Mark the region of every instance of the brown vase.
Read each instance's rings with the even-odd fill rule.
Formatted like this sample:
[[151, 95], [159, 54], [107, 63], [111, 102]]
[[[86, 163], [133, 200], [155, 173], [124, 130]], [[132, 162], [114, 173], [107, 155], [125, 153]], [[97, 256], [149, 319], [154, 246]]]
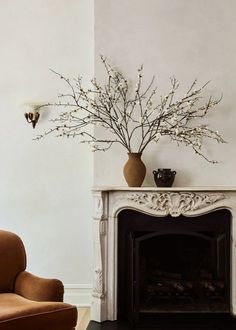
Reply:
[[146, 168], [144, 163], [142, 162], [141, 157], [142, 153], [128, 153], [128, 160], [124, 167], [123, 171], [125, 179], [129, 187], [140, 187], [142, 184], [146, 174]]

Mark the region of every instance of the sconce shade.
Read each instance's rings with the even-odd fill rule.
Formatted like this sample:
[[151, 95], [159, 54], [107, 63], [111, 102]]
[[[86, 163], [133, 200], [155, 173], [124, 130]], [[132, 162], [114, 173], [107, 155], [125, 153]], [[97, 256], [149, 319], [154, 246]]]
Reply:
[[40, 116], [39, 112], [34, 112], [36, 113], [30, 112], [26, 113], [24, 115], [28, 123], [31, 123], [33, 128], [35, 128], [36, 125], [38, 121]]

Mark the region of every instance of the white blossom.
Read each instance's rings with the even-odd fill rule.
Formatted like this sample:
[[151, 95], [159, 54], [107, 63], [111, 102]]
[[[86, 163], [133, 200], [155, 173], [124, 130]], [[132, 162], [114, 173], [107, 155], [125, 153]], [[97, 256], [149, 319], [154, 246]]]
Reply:
[[175, 134], [178, 135], [180, 134], [180, 131], [177, 127], [175, 130]]
[[141, 126], [143, 124], [145, 119], [143, 117], [139, 117], [139, 122]]
[[[59, 136], [75, 136], [84, 138], [83, 142], [89, 143], [93, 150], [107, 150], [115, 143], [119, 143], [130, 152], [133, 152], [133, 145], [136, 145], [137, 140], [141, 141], [136, 152], [143, 152], [146, 146], [153, 141], [157, 141], [163, 136], [169, 135], [172, 141], [189, 145], [193, 148], [195, 152], [210, 162], [199, 150], [201, 148], [204, 138], [211, 138], [219, 142], [225, 142], [219, 134], [219, 132], [210, 130], [206, 125], [198, 126], [193, 124], [195, 119], [199, 120], [208, 114], [208, 109], [217, 105], [221, 101], [207, 98], [205, 104], [199, 103], [203, 100], [201, 93], [206, 84], [199, 88], [196, 87], [196, 79], [190, 86], [181, 98], [178, 91], [177, 91], [179, 84], [175, 77], [171, 79], [171, 86], [168, 93], [162, 97], [154, 98], [156, 90], [153, 85], [153, 79], [148, 83], [143, 84], [142, 65], [138, 70], [138, 75], [135, 87], [129, 83], [127, 78], [108, 63], [106, 57], [100, 56], [107, 75], [106, 81], [98, 82], [95, 77], [91, 80], [92, 88], [83, 88], [81, 78], [75, 80], [75, 84], [73, 87], [73, 80], [69, 80], [63, 76], [55, 72], [67, 85], [67, 87], [71, 88], [71, 92], [60, 95], [60, 101], [53, 106], [64, 107], [68, 109], [64, 114], [55, 118], [52, 122], [56, 122], [56, 128], [52, 128], [41, 137], [45, 136], [55, 131]], [[85, 128], [92, 124], [103, 127], [104, 131], [104, 139], [98, 139], [94, 133]], [[106, 144], [109, 147], [102, 147], [102, 145]], [[178, 99], [175, 98], [177, 93]]]
[[171, 116], [170, 121], [173, 125], [178, 119], [178, 117], [176, 113], [175, 113]]
[[118, 125], [122, 125], [121, 124], [123, 120], [123, 118], [119, 118], [117, 121]]

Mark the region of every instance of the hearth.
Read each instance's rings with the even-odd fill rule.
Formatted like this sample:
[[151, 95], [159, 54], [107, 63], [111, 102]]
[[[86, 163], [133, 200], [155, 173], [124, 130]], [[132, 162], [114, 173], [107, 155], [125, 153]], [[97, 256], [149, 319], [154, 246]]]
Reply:
[[231, 215], [228, 210], [220, 210], [192, 218], [180, 215], [177, 219], [170, 216], [158, 218], [131, 210], [124, 210], [119, 213], [118, 222], [118, 318], [125, 318], [136, 324], [141, 320], [148, 317], [153, 321], [154, 314], [175, 313], [230, 313], [230, 227]]

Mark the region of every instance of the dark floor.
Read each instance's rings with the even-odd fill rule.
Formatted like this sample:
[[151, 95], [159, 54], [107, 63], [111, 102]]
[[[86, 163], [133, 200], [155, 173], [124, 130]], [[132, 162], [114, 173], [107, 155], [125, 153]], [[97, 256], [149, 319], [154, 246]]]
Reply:
[[126, 322], [108, 322], [99, 323], [91, 321], [88, 326], [87, 329], [88, 330], [129, 330], [133, 328]]
[[91, 321], [88, 326], [86, 330], [130, 330], [134, 329], [141, 330], [147, 330], [151, 329], [160, 330], [221, 330], [236, 330], [236, 319], [232, 318], [229, 314], [194, 314], [184, 314], [179, 315], [167, 314], [158, 315], [158, 319], [151, 322], [149, 320], [142, 320], [142, 323], [135, 327], [133, 327], [127, 322], [123, 321], [119, 321], [111, 322], [107, 321], [102, 323], [99, 323]]

